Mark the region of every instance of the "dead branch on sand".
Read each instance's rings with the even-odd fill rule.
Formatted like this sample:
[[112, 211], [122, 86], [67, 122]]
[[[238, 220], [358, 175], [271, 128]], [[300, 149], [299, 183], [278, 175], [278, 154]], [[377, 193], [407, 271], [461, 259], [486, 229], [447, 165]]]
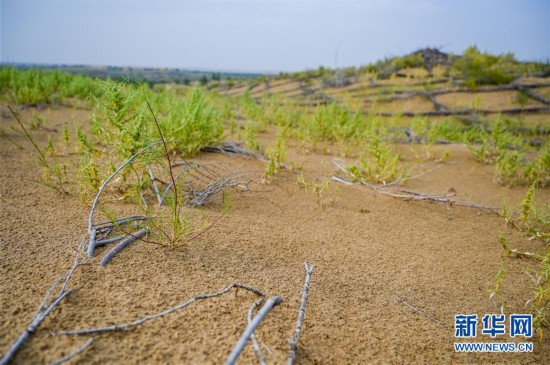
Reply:
[[[150, 165], [145, 166], [145, 170], [149, 176], [150, 183], [153, 189], [153, 194], [158, 202], [158, 210], [162, 206], [168, 194], [172, 193], [175, 200], [175, 206], [179, 207], [176, 201], [180, 198], [184, 199], [183, 204], [193, 208], [207, 204], [228, 188], [237, 188], [248, 191], [248, 185], [252, 182], [241, 180], [243, 173], [226, 174], [212, 168], [213, 163], [198, 164], [187, 161], [172, 163], [168, 160], [171, 180], [162, 193], [155, 182], [160, 181], [154, 174]], [[126, 167], [133, 164], [138, 157], [160, 143], [166, 143], [162, 141], [153, 143], [139, 151], [124, 162], [102, 183], [93, 201], [89, 216], [88, 227], [89, 241], [87, 249], [88, 257], [93, 257], [95, 248], [119, 241], [125, 237], [106, 238], [112, 229], [126, 223], [136, 220], [147, 220], [154, 225], [154, 215], [149, 211], [147, 202], [141, 189], [140, 195], [145, 207], [146, 216], [131, 216], [94, 224], [94, 214], [97, 209], [101, 195], [110, 181]], [[125, 245], [120, 244], [122, 248], [136, 239], [141, 239], [145, 234], [134, 235], [124, 231], [125, 235], [131, 237], [124, 241]], [[185, 174], [185, 184], [181, 187], [176, 187], [176, 180]], [[172, 168], [184, 165], [178, 173], [174, 175]], [[105, 233], [102, 240], [95, 239], [99, 233]], [[111, 259], [106, 257], [102, 263], [102, 267]], [[138, 184], [142, 185], [141, 179], [137, 173]]]
[[427, 318], [442, 327], [446, 329], [451, 329], [451, 327], [444, 323], [439, 320], [433, 316], [418, 308], [408, 303], [403, 299], [398, 296], [395, 296], [395, 300], [400, 303], [406, 306], [415, 312]]
[[108, 184], [113, 178], [136, 158], [153, 147], [164, 142], [155, 142], [145, 147], [133, 155], [128, 159], [121, 165], [104, 181], [100, 187], [98, 192], [94, 198], [90, 212], [88, 224], [88, 233], [90, 236], [87, 252], [88, 252], [88, 257], [92, 257], [94, 252], [95, 246], [95, 241], [96, 231], [94, 228], [93, 220], [95, 211], [96, 209], [101, 195]]
[[220, 291], [209, 294], [196, 296], [183, 303], [159, 313], [145, 316], [132, 322], [103, 327], [99, 327], [88, 329], [62, 331], [57, 335], [82, 335], [100, 333], [109, 332], [124, 331], [154, 319], [163, 317], [188, 306], [198, 300], [207, 299], [223, 295], [230, 291], [233, 288], [246, 290], [254, 293], [261, 297], [265, 297], [264, 293], [259, 290], [247, 285], [235, 283], [233, 283]]
[[272, 309], [283, 302], [283, 299], [280, 297], [270, 297], [266, 302], [252, 321], [247, 327], [241, 336], [225, 363], [226, 365], [230, 365], [234, 364], [237, 359], [255, 330], [260, 324], [261, 322]]
[[[351, 181], [346, 178], [335, 173], [332, 177], [333, 180], [348, 185], [353, 185], [358, 183], [367, 187], [376, 193], [393, 197], [406, 201], [424, 201], [434, 203], [443, 203], [452, 206], [452, 205], [473, 208], [490, 212], [495, 214], [500, 215], [501, 209], [485, 206], [480, 204], [461, 201], [453, 199], [455, 193], [453, 189], [450, 189], [446, 194], [440, 195], [431, 195], [419, 192], [408, 190], [390, 188], [389, 186], [394, 185], [405, 180], [401, 179], [389, 183], [377, 186], [369, 183], [361, 179], [354, 179], [358, 182]], [[332, 162], [348, 176], [353, 176], [348, 170], [339, 163], [335, 161]], [[437, 167], [407, 179], [408, 180], [422, 176], [438, 168]]]
[[[250, 339], [258, 357], [258, 359], [261, 365], [266, 365], [267, 363], [262, 351], [258, 343], [254, 334], [253, 332], [250, 337]], [[254, 309], [263, 302], [264, 298], [259, 298], [256, 302], [252, 304], [247, 314], [247, 319], [249, 327], [250, 326], [252, 322], [253, 317], [252, 316]]]
[[[48, 290], [43, 300], [38, 307], [37, 311], [31, 322], [12, 345], [0, 361], [0, 365], [6, 365], [30, 336], [35, 332], [44, 320], [63, 299], [73, 292], [75, 289], [66, 290], [69, 281], [78, 267], [82, 265], [82, 251], [86, 240], [83, 237], [76, 251], [73, 265], [69, 271], [57, 279]], [[63, 282], [59, 291], [56, 296], [52, 298], [53, 293], [61, 282]]]
[[298, 315], [298, 319], [296, 327], [295, 332], [294, 338], [290, 342], [290, 348], [288, 360], [288, 365], [292, 365], [294, 362], [296, 354], [296, 351], [304, 320], [307, 301], [307, 295], [313, 270], [313, 265], [308, 265], [307, 260], [304, 264], [306, 272], [306, 276], [304, 286], [302, 292], [302, 298], [300, 307]]
[[117, 245], [114, 247], [105, 255], [100, 264], [102, 266], [106, 266], [110, 261], [116, 255], [126, 247], [130, 244], [144, 236], [147, 232], [147, 230], [145, 229], [141, 229], [133, 235], [125, 239]]
[[242, 147], [242, 143], [228, 142], [226, 141], [219, 145], [207, 146], [202, 148], [201, 151], [204, 152], [217, 153], [221, 153], [233, 157], [239, 155], [247, 156], [256, 158], [260, 160], [264, 160], [264, 156], [261, 154]]
[[64, 363], [72, 359], [80, 354], [89, 348], [92, 344], [94, 340], [95, 339], [91, 338], [85, 344], [74, 351], [58, 360], [54, 361], [51, 365], [59, 365]]

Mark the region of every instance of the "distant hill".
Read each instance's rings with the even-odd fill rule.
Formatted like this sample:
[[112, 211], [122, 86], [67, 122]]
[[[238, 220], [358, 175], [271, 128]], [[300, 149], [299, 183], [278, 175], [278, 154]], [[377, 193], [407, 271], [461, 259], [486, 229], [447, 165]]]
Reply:
[[78, 74], [82, 74], [102, 79], [125, 80], [146, 82], [150, 84], [165, 83], [187, 84], [198, 80], [204, 83], [209, 81], [232, 80], [241, 80], [261, 77], [266, 74], [256, 73], [224, 72], [208, 71], [190, 70], [175, 68], [151, 68], [108, 66], [68, 65], [50, 65], [30, 64], [12, 63], [10, 65], [22, 70], [33, 68], [38, 68], [46, 70], [57, 70], [69, 73]]

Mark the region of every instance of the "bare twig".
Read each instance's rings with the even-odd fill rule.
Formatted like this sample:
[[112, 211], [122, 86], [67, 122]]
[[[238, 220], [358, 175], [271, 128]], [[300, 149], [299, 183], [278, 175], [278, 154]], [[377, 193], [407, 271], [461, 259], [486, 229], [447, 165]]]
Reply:
[[130, 244], [144, 236], [147, 232], [147, 230], [146, 229], [142, 229], [132, 235], [121, 242], [116, 246], [109, 251], [104, 257], [101, 262], [101, 266], [105, 266], [109, 263], [111, 259], [126, 247]]
[[261, 154], [242, 147], [242, 144], [238, 143], [230, 142], [224, 142], [220, 145], [208, 146], [202, 148], [201, 151], [205, 152], [220, 153], [231, 156], [242, 155], [247, 156], [254, 157], [262, 161], [264, 158]]
[[[54, 282], [47, 292], [43, 300], [38, 307], [37, 311], [29, 325], [24, 330], [16, 341], [12, 344], [10, 348], [0, 360], [0, 365], [5, 365], [9, 363], [12, 358], [29, 337], [31, 335], [35, 332], [43, 321], [63, 299], [69, 295], [75, 289], [66, 290], [68, 283], [76, 269], [81, 265], [81, 252], [86, 241], [83, 237], [77, 249], [73, 265], [69, 271], [58, 278]], [[50, 301], [51, 296], [57, 287], [63, 280], [63, 283], [58, 294]]]
[[74, 290], [69, 290], [54, 299], [54, 300], [45, 310], [35, 317], [31, 323], [27, 327], [16, 341], [12, 345], [0, 361], [0, 365], [6, 365], [28, 338], [32, 334], [34, 333], [42, 322], [50, 313], [64, 298], [70, 294]]
[[178, 310], [188, 306], [198, 300], [206, 299], [220, 296], [228, 292], [234, 288], [250, 291], [264, 298], [263, 292], [248, 285], [233, 283], [222, 290], [214, 293], [203, 295], [199, 295], [192, 298], [187, 301], [165, 311], [151, 315], [145, 316], [132, 322], [110, 326], [87, 329], [63, 331], [57, 334], [60, 335], [82, 335], [107, 332], [124, 331], [154, 319], [166, 316]]
[[[147, 98], [145, 98], [146, 103], [153, 117], [153, 120], [158, 130], [158, 132], [161, 138], [165, 153], [168, 164], [170, 178], [173, 185], [174, 193], [174, 221], [176, 221], [180, 214], [181, 210], [181, 206], [178, 205], [178, 192], [172, 167], [169, 150], [168, 149], [167, 144], [155, 114]], [[162, 200], [159, 200], [159, 205], [162, 205]]]
[[406, 306], [415, 312], [425, 317], [444, 328], [449, 329], [451, 329], [451, 327], [444, 323], [439, 320], [433, 316], [418, 308], [413, 306], [412, 305], [408, 303], [403, 299], [396, 295], [395, 300], [398, 302]]
[[73, 352], [51, 363], [51, 365], [59, 365], [64, 363], [74, 358], [80, 354], [88, 349], [92, 344], [94, 340], [93, 338], [90, 338], [85, 344], [77, 349]]
[[[387, 184], [377, 186], [369, 183], [359, 178], [358, 183], [367, 187], [377, 193], [408, 201], [412, 200], [417, 201], [425, 201], [435, 203], [442, 203], [446, 204], [473, 208], [490, 212], [495, 214], [500, 215], [501, 210], [497, 208], [485, 206], [480, 204], [461, 201], [453, 199], [454, 194], [436, 195], [431, 195], [407, 190], [393, 189], [389, 187], [396, 184], [393, 181]], [[332, 178], [334, 180], [349, 185], [353, 185], [354, 183], [335, 173]], [[332, 162], [341, 170], [351, 177], [352, 175], [349, 171], [336, 161]], [[416, 178], [424, 175], [438, 168], [437, 167], [412, 177]]]
[[88, 257], [93, 257], [94, 252], [95, 248], [95, 239], [97, 232], [95, 229], [91, 229], [89, 232], [90, 236], [88, 246], [87, 253]]
[[155, 194], [157, 198], [160, 207], [161, 203], [162, 205], [162, 200], [158, 187], [156, 183], [156, 179], [152, 171], [150, 166], [147, 166], [147, 170], [154, 188]]
[[402, 182], [410, 180], [421, 177], [430, 173], [442, 167], [444, 165], [438, 165], [434, 167], [416, 175], [408, 177], [401, 178], [389, 183], [378, 186], [377, 188], [383, 188], [398, 184]]
[[149, 217], [145, 216], [129, 216], [123, 218], [117, 219], [113, 221], [106, 221], [94, 224], [93, 227], [100, 227], [96, 229], [98, 232], [101, 231], [105, 230], [107, 228], [113, 228], [116, 226], [133, 221], [140, 220], [145, 220]]
[[254, 331], [260, 324], [267, 314], [276, 306], [282, 303], [283, 299], [279, 297], [270, 297], [266, 302], [252, 321], [247, 327], [243, 333], [227, 359], [225, 364], [230, 365], [234, 364], [237, 359], [247, 343]]
[[[254, 334], [253, 332], [250, 338], [253, 346], [257, 354], [258, 358], [259, 361], [261, 365], [266, 365], [267, 363], [262, 351], [258, 343]], [[248, 325], [250, 325], [252, 321], [252, 315], [255, 308], [263, 302], [264, 298], [259, 298], [256, 302], [252, 304], [249, 310], [247, 315]]]
[[[107, 185], [121, 170], [129, 164], [137, 157], [145, 152], [151, 148], [163, 142], [162, 141], [153, 143], [145, 147], [133, 155], [128, 159], [113, 172], [102, 184], [99, 190], [94, 199], [90, 212], [88, 226], [88, 232], [90, 235], [90, 240], [88, 250], [88, 255], [89, 257], [93, 256], [93, 252], [95, 244], [95, 233], [93, 229], [94, 226], [93, 221], [94, 213], [98, 203], [101, 195]], [[97, 226], [102, 224], [98, 224]]]
[[104, 246], [111, 243], [117, 242], [125, 238], [127, 236], [125, 235], [118, 235], [120, 236], [113, 237], [113, 238], [95, 241], [95, 247], [99, 247]]
[[292, 365], [294, 362], [296, 354], [296, 351], [304, 320], [307, 301], [307, 295], [313, 270], [313, 265], [308, 265], [307, 260], [304, 265], [306, 272], [306, 276], [304, 286], [302, 292], [302, 298], [300, 307], [298, 315], [297, 326], [296, 324], [295, 334], [293, 338], [290, 342], [290, 348], [288, 360], [288, 365]]

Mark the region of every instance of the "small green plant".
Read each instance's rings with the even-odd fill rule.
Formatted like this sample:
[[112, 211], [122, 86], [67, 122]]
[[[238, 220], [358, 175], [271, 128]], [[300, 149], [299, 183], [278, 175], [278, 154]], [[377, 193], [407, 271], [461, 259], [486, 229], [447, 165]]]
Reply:
[[277, 132], [277, 136], [275, 146], [267, 151], [268, 160], [269, 158], [268, 165], [264, 172], [264, 181], [270, 183], [280, 169], [285, 166], [286, 156], [287, 134], [287, 129], [283, 128]]
[[530, 185], [536, 182], [541, 187], [547, 186], [550, 182], [550, 154], [548, 145], [544, 146], [538, 150], [534, 157], [529, 160], [526, 156], [533, 155], [522, 139], [509, 132], [505, 124], [498, 119], [493, 125], [490, 133], [479, 128], [478, 133], [481, 137], [481, 143], [476, 145], [470, 143], [468, 147], [474, 159], [479, 162], [486, 164], [495, 164], [496, 179], [498, 183], [508, 186], [521, 185]]
[[84, 132], [79, 129], [76, 132], [77, 139], [79, 142], [79, 151], [82, 155], [83, 154], [91, 155], [97, 152], [97, 149], [93, 146]]
[[308, 183], [305, 179], [303, 173], [298, 176], [297, 181], [298, 186], [304, 190], [313, 192], [316, 196], [317, 200], [317, 204], [319, 207], [323, 207], [322, 196], [323, 193], [328, 190], [330, 186], [330, 182], [325, 180], [324, 181]]
[[516, 151], [506, 151], [501, 154], [496, 165], [496, 180], [502, 185], [511, 186], [516, 185], [521, 183], [521, 180], [519, 172], [524, 159], [524, 157], [520, 152]]
[[38, 165], [43, 169], [42, 176], [38, 178], [38, 182], [63, 194], [68, 194], [67, 186], [67, 166], [64, 164], [57, 164], [49, 162], [46, 157], [47, 151], [42, 150], [38, 145], [34, 138], [31, 136], [22, 122], [19, 115], [8, 105], [9, 110], [15, 118], [21, 129], [25, 137], [30, 141], [34, 148], [38, 153], [39, 157], [38, 161]]
[[100, 167], [92, 156], [81, 156], [77, 169], [77, 177], [80, 189], [80, 197], [83, 204], [88, 204], [97, 192], [103, 180], [101, 175], [101, 171]]
[[68, 148], [71, 140], [69, 131], [66, 125], [63, 125], [62, 133], [61, 137], [63, 142], [64, 142], [66, 148]]
[[521, 107], [523, 107], [527, 105], [529, 101], [529, 97], [527, 93], [523, 91], [519, 91], [516, 95], [515, 98], [515, 102]]
[[525, 180], [529, 183], [537, 182], [538, 186], [543, 188], [550, 185], [550, 144], [548, 143], [541, 148], [538, 154], [532, 161], [528, 162], [526, 167], [524, 171], [524, 176]]
[[378, 133], [371, 133], [365, 153], [361, 156], [359, 165], [352, 165], [347, 170], [358, 180], [362, 180], [374, 183], [379, 183], [386, 184], [398, 180], [404, 180], [408, 175], [408, 171], [399, 164], [400, 159], [398, 154], [394, 151], [392, 147], [384, 141]]
[[45, 123], [45, 119], [35, 110], [36, 111], [33, 111], [31, 120], [29, 124], [29, 129], [34, 130], [41, 128]]
[[47, 143], [46, 150], [45, 150], [50, 157], [52, 157], [56, 155], [57, 153], [52, 141], [51, 137], [52, 136], [48, 137], [48, 141]]
[[[501, 260], [500, 264], [499, 269], [494, 279], [494, 288], [488, 291], [490, 293], [489, 297], [503, 313], [505, 309], [505, 304], [501, 292], [501, 288], [504, 282], [506, 275], [504, 260]], [[503, 247], [506, 245], [505, 239]]]
[[[512, 223], [514, 227], [526, 231], [531, 239], [537, 239], [542, 241], [545, 251], [544, 255], [527, 252], [520, 252], [516, 249], [511, 248], [503, 235], [499, 235], [499, 241], [503, 249], [506, 256], [515, 258], [534, 259], [539, 261], [539, 269], [534, 270], [530, 269], [530, 276], [533, 281], [533, 297], [526, 303], [531, 306], [534, 329], [539, 335], [540, 340], [542, 341], [544, 331], [550, 324], [550, 204], [546, 204], [543, 209], [537, 208], [535, 193], [535, 188], [536, 184], [532, 184], [528, 189], [526, 194], [521, 203], [521, 209], [519, 219], [515, 220], [506, 206], [503, 210], [503, 216], [507, 223]], [[504, 277], [500, 269], [495, 280], [497, 291], [501, 287]]]
[[259, 128], [256, 122], [248, 122], [245, 127], [245, 144], [249, 149], [254, 150], [256, 151], [260, 149], [260, 147], [258, 141]]
[[268, 151], [267, 156], [268, 154], [268, 165], [267, 165], [265, 170], [264, 171], [264, 180], [262, 180], [266, 183], [271, 183], [276, 174], [278, 173], [279, 169], [278, 164], [277, 166], [275, 154], [273, 151]]

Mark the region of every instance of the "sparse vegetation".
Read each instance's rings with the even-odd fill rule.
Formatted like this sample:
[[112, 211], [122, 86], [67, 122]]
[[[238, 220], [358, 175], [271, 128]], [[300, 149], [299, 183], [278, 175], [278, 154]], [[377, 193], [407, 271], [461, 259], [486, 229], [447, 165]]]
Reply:
[[[535, 196], [535, 183], [529, 187], [525, 196], [521, 203], [519, 217], [513, 218], [507, 208], [504, 208], [503, 215], [507, 223], [511, 224], [515, 227], [526, 232], [531, 239], [539, 240], [542, 244], [543, 255], [527, 252], [521, 252], [516, 249], [512, 249], [503, 235], [499, 236], [499, 240], [504, 250], [505, 256], [516, 258], [523, 258], [532, 259], [538, 261], [537, 265], [538, 269], [528, 269], [527, 271], [533, 283], [533, 296], [527, 303], [533, 315], [534, 327], [539, 336], [540, 341], [542, 341], [545, 329], [550, 325], [550, 205], [547, 203], [543, 208], [538, 208]], [[500, 271], [496, 278], [496, 293], [504, 281], [504, 276]]]
[[[507, 301], [508, 280], [513, 280], [523, 262], [534, 286], [532, 296], [513, 300], [528, 303], [540, 339], [550, 324], [550, 206], [545, 201], [550, 183], [550, 147], [545, 99], [548, 94], [544, 79], [522, 79], [515, 83], [509, 83], [522, 75], [536, 75], [548, 66], [517, 62], [512, 55], [492, 56], [472, 47], [461, 56], [448, 55], [436, 49], [427, 49], [360, 68], [319, 69], [272, 77], [264, 74], [248, 80], [208, 72], [171, 84], [140, 83], [133, 80], [101, 80], [54, 71], [24, 70], [0, 66], [0, 98], [17, 107], [10, 108], [16, 120], [3, 114], [7, 126], [0, 126], [0, 137], [16, 145], [33, 146], [40, 171], [40, 183], [70, 198], [92, 206], [88, 232], [89, 250], [117, 241], [122, 247], [140, 239], [148, 247], [180, 248], [176, 255], [188, 255], [181, 247], [204, 235], [230, 212], [237, 211], [246, 203], [251, 218], [259, 215], [253, 199], [258, 197], [272, 209], [258, 219], [262, 229], [248, 232], [253, 236], [278, 230], [270, 239], [297, 229], [286, 220], [282, 231], [276, 218], [288, 214], [294, 199], [307, 195], [296, 191], [298, 185], [312, 200], [315, 224], [328, 227], [335, 236], [312, 233], [313, 240], [328, 251], [341, 246], [347, 261], [355, 254], [363, 261], [367, 254], [356, 247], [371, 242], [373, 224], [399, 221], [400, 217], [387, 218], [401, 208], [389, 204], [383, 207], [376, 202], [399, 199], [409, 213], [422, 204], [444, 205], [439, 227], [418, 221], [422, 229], [451, 235], [463, 228], [463, 222], [481, 221], [479, 237], [497, 237], [494, 228], [498, 221], [497, 215], [480, 217], [482, 212], [500, 213], [507, 225], [522, 231], [511, 236], [509, 230], [497, 236], [505, 255], [495, 275], [485, 268], [483, 272], [494, 280], [489, 297], [502, 313], [512, 310]], [[468, 251], [445, 240], [445, 249], [460, 251], [466, 256], [483, 253], [483, 258], [495, 260], [499, 250], [489, 253], [479, 242], [469, 242]], [[527, 191], [521, 204], [495, 208], [494, 194], [516, 198], [523, 188]], [[440, 312], [434, 317], [400, 299], [400, 303], [447, 329], [448, 325]], [[481, 183], [482, 191], [468, 183], [494, 169], [494, 180]], [[242, 249], [240, 232], [233, 223], [221, 224]], [[515, 248], [522, 245], [521, 234], [532, 243], [541, 242], [540, 249], [530, 252]], [[402, 237], [397, 234], [387, 241], [389, 249], [399, 250]], [[341, 202], [326, 198], [340, 186], [345, 194]], [[462, 181], [445, 176], [448, 172], [471, 174]], [[439, 266], [441, 250], [434, 250], [430, 258]], [[121, 248], [108, 253], [101, 262], [106, 264]], [[478, 239], [478, 231], [464, 236], [463, 241]], [[224, 256], [233, 250], [226, 245], [217, 252]], [[456, 210], [477, 209], [477, 216]], [[198, 262], [196, 251], [185, 264]], [[235, 191], [250, 191], [245, 199]], [[287, 219], [299, 219], [300, 210]], [[438, 246], [426, 241], [426, 249]], [[502, 87], [482, 87], [486, 85], [506, 85]]]
[[400, 158], [390, 145], [383, 141], [382, 137], [377, 133], [371, 133], [367, 138], [367, 146], [364, 154], [361, 156], [359, 164], [351, 165], [348, 169], [356, 179], [376, 183], [386, 184], [397, 180], [401, 180], [406, 178], [408, 174], [407, 170], [399, 164]]
[[465, 80], [468, 87], [475, 89], [482, 85], [499, 85], [511, 82], [514, 78], [513, 69], [517, 62], [512, 54], [508, 54], [496, 56], [480, 52], [477, 47], [473, 46], [465, 51], [462, 57], [457, 59], [451, 68], [451, 74], [458, 75]]

